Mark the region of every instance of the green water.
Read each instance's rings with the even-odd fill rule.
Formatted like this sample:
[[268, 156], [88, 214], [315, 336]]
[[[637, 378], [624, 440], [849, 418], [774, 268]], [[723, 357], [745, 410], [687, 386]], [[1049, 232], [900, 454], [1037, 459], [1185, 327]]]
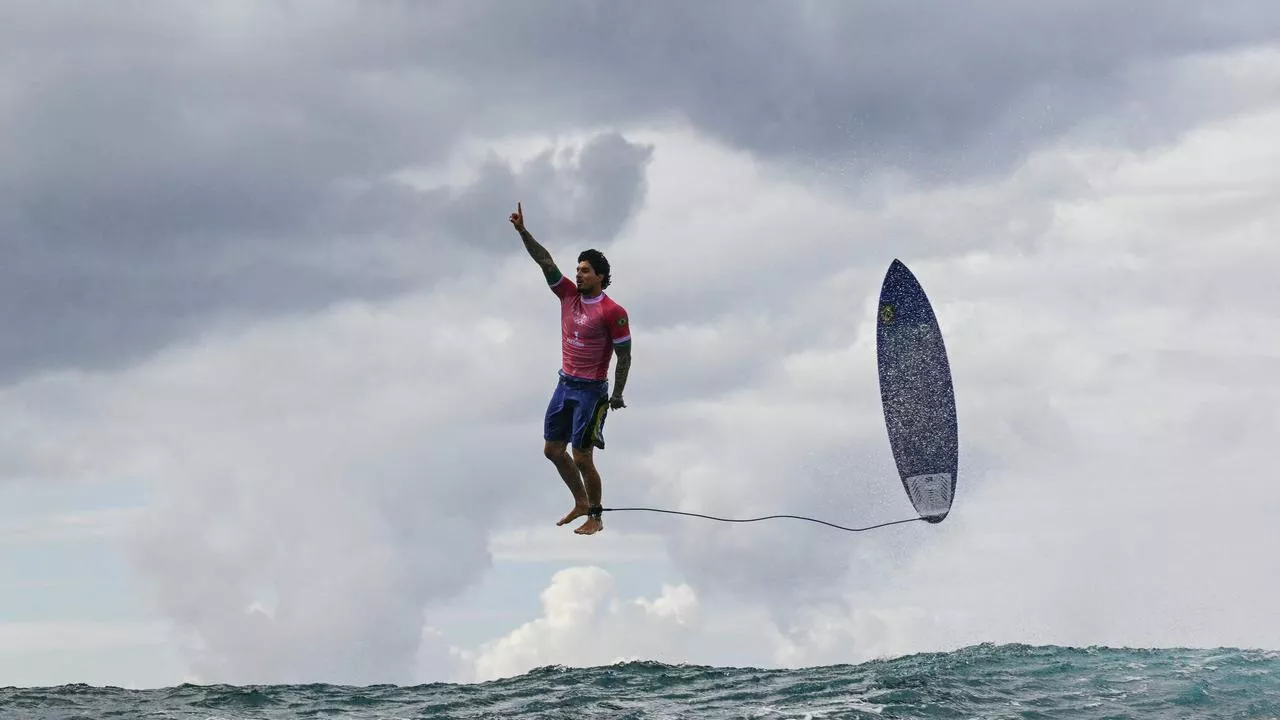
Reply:
[[522, 676], [483, 684], [349, 687], [326, 685], [256, 686], [183, 686], [153, 691], [75, 686], [0, 689], [0, 718], [78, 718], [224, 719], [343, 718], [615, 718], [833, 718], [1238, 718], [1242, 720], [1280, 719], [1280, 653], [1274, 651], [1153, 649], [1148, 650], [980, 645], [949, 653], [926, 654], [860, 664], [789, 670], [770, 670], [632, 663], [590, 669], [542, 668]]

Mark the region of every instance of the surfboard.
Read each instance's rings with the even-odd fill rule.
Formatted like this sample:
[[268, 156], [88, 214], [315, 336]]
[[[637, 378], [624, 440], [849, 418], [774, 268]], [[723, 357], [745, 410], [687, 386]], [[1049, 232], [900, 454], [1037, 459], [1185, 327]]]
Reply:
[[956, 405], [950, 367], [941, 330], [929, 299], [914, 274], [896, 258], [886, 271], [879, 298], [876, 339], [878, 372], [883, 412], [893, 457], [903, 486], [918, 516], [931, 523], [939, 523], [948, 516], [955, 494], [958, 466], [958, 434]]

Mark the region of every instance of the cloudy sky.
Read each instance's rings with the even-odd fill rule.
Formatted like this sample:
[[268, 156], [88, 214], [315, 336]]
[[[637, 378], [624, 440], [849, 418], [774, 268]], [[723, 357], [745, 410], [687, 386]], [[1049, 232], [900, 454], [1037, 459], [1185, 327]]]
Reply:
[[[66, 3], [6, 1], [0, 7], [0, 685], [476, 681], [549, 666], [631, 660], [795, 667], [994, 642], [1280, 648], [1274, 442], [1280, 427], [1280, 8], [1265, 0], [966, 2], [387, 2]], [[615, 267], [610, 295], [630, 311], [635, 349], [625, 408], [611, 413], [599, 459], [607, 505], [659, 507], [737, 518], [789, 512], [859, 526], [913, 516], [888, 454], [875, 375], [874, 300], [888, 263], [902, 258], [929, 291], [947, 340], [959, 404], [962, 467], [956, 508], [942, 525], [914, 523], [854, 534], [788, 519], [735, 525], [654, 513], [606, 513], [606, 532], [586, 539], [554, 525], [571, 500], [541, 449], [541, 418], [559, 365], [558, 306], [506, 219], [520, 201], [531, 229], [567, 271], [582, 248], [602, 248]]]

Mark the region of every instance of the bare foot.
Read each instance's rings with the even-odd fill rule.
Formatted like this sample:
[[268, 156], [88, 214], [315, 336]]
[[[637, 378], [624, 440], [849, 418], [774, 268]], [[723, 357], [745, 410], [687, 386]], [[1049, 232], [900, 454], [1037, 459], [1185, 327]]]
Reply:
[[603, 525], [602, 520], [598, 517], [589, 517], [581, 526], [574, 530], [575, 534], [589, 535], [603, 530]]
[[569, 513], [556, 523], [557, 526], [562, 526], [577, 518], [587, 514], [589, 507], [587, 503], [583, 502], [575, 505], [575, 506]]

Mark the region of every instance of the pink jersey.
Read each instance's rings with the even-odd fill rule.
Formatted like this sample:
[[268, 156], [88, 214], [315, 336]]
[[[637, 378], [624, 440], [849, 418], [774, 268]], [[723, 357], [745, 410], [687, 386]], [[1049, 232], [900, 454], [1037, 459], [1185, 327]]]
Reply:
[[579, 295], [575, 281], [563, 276], [550, 287], [561, 300], [562, 336], [562, 369], [565, 374], [580, 378], [599, 380], [607, 379], [614, 344], [622, 343], [630, 340], [629, 319], [625, 309], [603, 293], [593, 298], [585, 298]]

